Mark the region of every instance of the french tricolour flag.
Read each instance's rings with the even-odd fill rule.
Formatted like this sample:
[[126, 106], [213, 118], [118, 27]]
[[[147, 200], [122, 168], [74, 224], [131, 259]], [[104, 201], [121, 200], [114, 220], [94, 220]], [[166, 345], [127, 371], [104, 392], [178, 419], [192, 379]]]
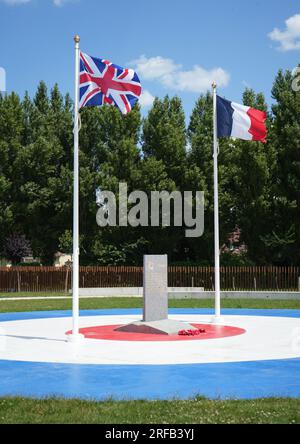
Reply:
[[251, 141], [260, 141], [266, 144], [267, 131], [265, 121], [266, 123], [267, 113], [242, 105], [232, 102], [217, 96], [217, 115], [218, 137], [229, 137]]

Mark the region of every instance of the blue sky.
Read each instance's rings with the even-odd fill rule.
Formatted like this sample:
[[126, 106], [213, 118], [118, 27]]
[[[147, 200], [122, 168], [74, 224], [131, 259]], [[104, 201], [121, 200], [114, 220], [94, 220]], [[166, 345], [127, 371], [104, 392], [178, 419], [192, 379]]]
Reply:
[[146, 112], [153, 96], [178, 95], [182, 98], [185, 110], [189, 114], [199, 94], [207, 89], [214, 77], [221, 84], [220, 93], [229, 99], [239, 102], [246, 84], [259, 92], [264, 92], [270, 104], [270, 92], [274, 78], [279, 68], [292, 69], [300, 62], [300, 0], [254, 0], [250, 1], [232, 0], [217, 0], [211, 1], [193, 0], [142, 0], [138, 2], [90, 0], [0, 0], [0, 66], [6, 70], [8, 91], [17, 91], [22, 97], [26, 89], [33, 94], [39, 81], [44, 80], [51, 87], [56, 81], [63, 92], [70, 92], [73, 97], [74, 81], [74, 66], [73, 37], [77, 32], [81, 37], [81, 49], [91, 55], [106, 59], [125, 67], [136, 67], [146, 93], [143, 98]]

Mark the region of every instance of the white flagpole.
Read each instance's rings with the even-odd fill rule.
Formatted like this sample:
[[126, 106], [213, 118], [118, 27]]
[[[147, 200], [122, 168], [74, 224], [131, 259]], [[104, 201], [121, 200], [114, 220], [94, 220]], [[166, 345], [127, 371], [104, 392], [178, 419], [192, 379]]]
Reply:
[[75, 88], [74, 111], [74, 178], [73, 201], [73, 272], [72, 277], [73, 307], [73, 324], [72, 335], [68, 336], [71, 342], [75, 342], [82, 339], [84, 336], [79, 334], [79, 54], [80, 50], [79, 46], [80, 38], [77, 34], [74, 39], [75, 43]]
[[215, 317], [213, 318], [213, 322], [218, 323], [222, 323], [221, 310], [221, 303], [220, 280], [220, 252], [219, 229], [219, 203], [218, 180], [218, 160], [219, 150], [217, 128], [217, 85], [215, 82], [212, 84], [213, 92], [213, 137], [214, 151], [213, 155], [214, 161], [214, 227], [215, 249]]

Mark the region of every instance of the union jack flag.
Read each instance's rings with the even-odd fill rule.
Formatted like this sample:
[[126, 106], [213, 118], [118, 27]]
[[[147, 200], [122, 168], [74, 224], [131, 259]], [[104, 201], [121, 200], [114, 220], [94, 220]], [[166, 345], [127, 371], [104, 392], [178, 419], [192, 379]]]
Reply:
[[129, 113], [138, 100], [142, 90], [139, 78], [133, 69], [125, 69], [113, 64], [107, 60], [95, 58], [81, 52], [80, 55], [80, 75], [79, 86], [80, 90], [79, 109], [88, 106], [101, 106], [105, 104], [110, 104], [117, 107], [123, 114]]

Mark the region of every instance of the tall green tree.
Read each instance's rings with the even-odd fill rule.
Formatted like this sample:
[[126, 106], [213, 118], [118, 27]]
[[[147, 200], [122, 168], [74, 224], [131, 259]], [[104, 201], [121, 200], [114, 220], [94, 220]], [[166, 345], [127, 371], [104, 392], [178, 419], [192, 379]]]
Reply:
[[[241, 140], [232, 141], [229, 145], [227, 152], [226, 160], [227, 166], [228, 188], [231, 198], [231, 215], [232, 231], [236, 226], [241, 229], [241, 237], [248, 247], [248, 256], [257, 263], [266, 261], [265, 246], [261, 237], [268, 233], [270, 227], [271, 217], [272, 185], [274, 169], [276, 164], [276, 154], [270, 138], [268, 138], [268, 143], [264, 144], [260, 142], [249, 142]], [[253, 90], [248, 88], [244, 91], [243, 98], [244, 105], [267, 112], [267, 107], [263, 93], [258, 94]], [[267, 125], [270, 129], [271, 121], [269, 115]]]
[[154, 157], [159, 161], [161, 160], [165, 166], [169, 178], [175, 182], [179, 188], [182, 183], [182, 172], [186, 157], [186, 148], [187, 144], [185, 122], [185, 117], [181, 101], [178, 97], [169, 98], [167, 95], [163, 100], [156, 98], [150, 111], [143, 124], [142, 145], [143, 154], [145, 158]]
[[[181, 100], [177, 97], [156, 99], [146, 118], [142, 120], [139, 105], [128, 115], [123, 117], [114, 107], [89, 108], [81, 110], [80, 155], [80, 223], [81, 263], [141, 264], [143, 253], [168, 253], [170, 262], [191, 261], [201, 263], [213, 263], [214, 237], [213, 214], [212, 99], [212, 95], [208, 93], [200, 96], [195, 105], [187, 130]], [[73, 145], [73, 104], [69, 95], [63, 96], [56, 84], [49, 92], [45, 83], [41, 81], [32, 100], [27, 92], [22, 101], [15, 92], [0, 97], [0, 251], [4, 251], [5, 240], [15, 232], [29, 240], [34, 254], [40, 256], [44, 263], [52, 263], [54, 253], [60, 248], [72, 251]], [[280, 71], [276, 77], [272, 91], [274, 102], [267, 121], [269, 132], [267, 144], [228, 139], [220, 139], [219, 169], [221, 245], [228, 244], [228, 233], [240, 232], [241, 242], [248, 245], [248, 256], [254, 263], [298, 264], [300, 257], [300, 215], [299, 210], [300, 190], [300, 125], [299, 120], [300, 104], [299, 93], [292, 88], [293, 74]], [[97, 209], [95, 194], [96, 188], [118, 192], [120, 182], [127, 182], [129, 192], [138, 189], [146, 192], [150, 198], [151, 191], [205, 191], [205, 235], [198, 239], [186, 239], [184, 228], [119, 227], [100, 229], [95, 220]], [[263, 110], [267, 110], [264, 96], [246, 88], [242, 103]]]
[[138, 146], [141, 128], [141, 116], [138, 104], [128, 115], [124, 116], [115, 108], [110, 106], [105, 106], [99, 109], [87, 109], [82, 112], [82, 127], [80, 147], [81, 151], [81, 225], [86, 235], [83, 243], [86, 259], [102, 263], [111, 255], [111, 263], [132, 262], [132, 253], [138, 246], [139, 233], [129, 228], [116, 227], [101, 229], [95, 223], [97, 209], [95, 191], [98, 188], [111, 191], [118, 197], [119, 183], [127, 183], [129, 193], [138, 187], [141, 165], [140, 150]]
[[276, 167], [273, 179], [273, 190], [272, 203], [273, 223], [269, 231], [268, 235], [264, 237], [266, 248], [273, 262], [281, 264], [298, 264], [300, 259], [300, 184], [300, 123], [299, 119], [300, 111], [300, 95], [299, 91], [295, 91], [292, 86], [293, 82], [293, 74], [289, 70], [285, 72], [280, 70], [277, 75], [272, 89], [272, 96], [276, 103], [272, 106], [273, 118], [271, 133], [273, 146], [278, 156]]
[[[201, 263], [213, 264], [214, 240], [214, 196], [213, 173], [213, 100], [211, 92], [207, 92], [206, 94], [202, 94], [196, 102], [190, 118], [188, 129], [189, 150], [188, 153], [188, 163], [197, 173], [197, 179], [198, 189], [205, 192], [205, 228], [204, 235], [196, 241], [190, 242], [191, 255], [194, 260]], [[221, 222], [221, 230], [224, 226]], [[220, 149], [220, 154], [224, 151]]]
[[16, 228], [22, 227], [22, 230], [30, 240], [35, 254], [41, 257], [44, 262], [52, 263], [54, 254], [58, 248], [58, 238], [65, 229], [71, 217], [70, 209], [72, 204], [70, 199], [70, 165], [68, 165], [66, 152], [70, 151], [69, 144], [71, 140], [71, 110], [65, 107], [65, 103], [56, 85], [52, 91], [49, 98], [46, 86], [42, 81], [33, 100], [26, 94], [24, 100], [21, 105], [23, 122], [21, 134], [22, 145], [13, 161], [14, 177], [12, 186], [13, 202], [13, 210]]
[[2, 97], [0, 94], [0, 224], [1, 228], [0, 233], [0, 249], [3, 250], [3, 243], [5, 238], [12, 233], [13, 227], [18, 228], [14, 210], [16, 204], [17, 194], [17, 189], [15, 185], [16, 177], [15, 162], [19, 155], [22, 149], [23, 113], [22, 104], [17, 94], [13, 93]]

